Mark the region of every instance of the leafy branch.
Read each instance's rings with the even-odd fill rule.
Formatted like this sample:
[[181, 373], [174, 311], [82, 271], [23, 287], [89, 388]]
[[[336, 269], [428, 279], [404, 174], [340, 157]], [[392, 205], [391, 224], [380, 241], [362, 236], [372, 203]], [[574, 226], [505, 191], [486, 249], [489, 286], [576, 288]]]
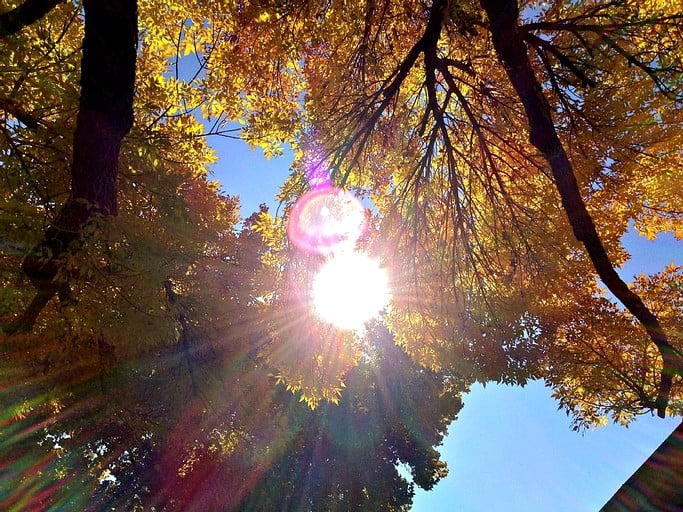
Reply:
[[517, 21], [519, 16], [517, 0], [481, 0], [481, 5], [487, 12], [493, 44], [511, 82], [524, 106], [530, 129], [530, 142], [541, 152], [548, 162], [565, 211], [576, 238], [582, 242], [601, 280], [622, 304], [636, 317], [660, 352], [663, 362], [659, 391], [655, 404], [659, 416], [664, 418], [674, 376], [683, 377], [683, 355], [672, 346], [658, 319], [618, 275], [609, 257], [581, 195], [572, 165], [559, 138], [551, 116], [551, 109], [541, 89], [530, 62]]

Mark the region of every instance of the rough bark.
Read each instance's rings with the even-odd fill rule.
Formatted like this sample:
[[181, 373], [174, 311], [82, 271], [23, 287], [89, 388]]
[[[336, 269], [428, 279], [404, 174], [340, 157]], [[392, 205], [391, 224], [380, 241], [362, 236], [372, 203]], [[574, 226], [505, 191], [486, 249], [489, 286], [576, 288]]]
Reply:
[[529, 123], [530, 141], [542, 154], [548, 162], [565, 211], [575, 236], [584, 246], [601, 280], [629, 312], [633, 314], [646, 330], [649, 337], [657, 347], [663, 360], [663, 366], [657, 399], [654, 404], [659, 416], [663, 418], [668, 403], [673, 376], [683, 376], [683, 357], [670, 343], [658, 319], [618, 275], [606, 251], [583, 199], [573, 169], [552, 121], [551, 108], [534, 73], [518, 25], [519, 9], [517, 0], [481, 0], [481, 5], [487, 13], [493, 44], [509, 78], [523, 105]]
[[70, 252], [77, 251], [81, 243], [84, 228], [96, 216], [114, 216], [117, 212], [117, 179], [120, 148], [124, 137], [133, 125], [133, 102], [137, 36], [137, 0], [115, 0], [104, 2], [96, 0], [84, 0], [85, 26], [81, 71], [79, 109], [73, 143], [73, 161], [71, 169], [71, 195], [47, 230], [43, 241], [28, 254], [22, 263], [22, 269], [37, 290], [36, 297], [27, 309], [7, 331], [30, 331], [42, 309], [57, 292], [67, 294], [68, 285], [61, 269]]
[[0, 14], [0, 38], [14, 34], [23, 28], [39, 20], [63, 0], [27, 0], [12, 10]]

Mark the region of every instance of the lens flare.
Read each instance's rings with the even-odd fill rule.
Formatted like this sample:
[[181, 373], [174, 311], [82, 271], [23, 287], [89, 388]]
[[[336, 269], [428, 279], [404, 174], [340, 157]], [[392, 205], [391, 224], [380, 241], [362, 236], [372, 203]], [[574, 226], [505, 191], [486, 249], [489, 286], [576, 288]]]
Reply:
[[324, 264], [315, 278], [312, 289], [312, 301], [320, 318], [342, 329], [358, 330], [362, 328], [365, 322], [376, 316], [388, 302], [390, 297], [387, 273], [377, 261], [362, 253], [356, 252], [335, 254]]
[[307, 180], [310, 187], [313, 190], [324, 188], [329, 188], [332, 186], [329, 172], [325, 166], [323, 158], [316, 158], [314, 157], [305, 164]]
[[288, 235], [291, 241], [300, 249], [310, 253], [325, 254], [330, 254], [345, 248], [352, 248], [366, 229], [366, 221], [364, 207], [356, 197], [347, 191], [332, 187], [326, 187], [310, 191], [297, 200], [290, 212], [288, 226]]

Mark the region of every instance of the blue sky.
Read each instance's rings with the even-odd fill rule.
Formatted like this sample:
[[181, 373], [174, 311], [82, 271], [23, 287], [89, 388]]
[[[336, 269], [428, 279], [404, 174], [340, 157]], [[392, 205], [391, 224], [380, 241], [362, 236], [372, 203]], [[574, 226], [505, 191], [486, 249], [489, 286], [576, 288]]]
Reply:
[[[451, 428], [441, 451], [450, 468], [450, 475], [430, 492], [418, 492], [414, 501], [413, 512], [474, 512], [495, 510], [509, 512], [590, 512], [598, 510], [680, 422], [680, 418], [643, 417], [628, 428], [612, 425], [581, 434], [571, 431], [569, 418], [557, 406], [542, 383], [534, 382], [523, 388], [498, 385], [476, 386], [464, 400], [465, 406]], [[266, 203], [276, 210], [273, 198], [287, 173], [291, 157], [266, 160], [260, 150], [252, 150], [240, 140], [220, 139], [215, 147], [220, 159], [214, 167], [214, 179], [220, 180], [226, 193], [240, 195], [243, 218], [258, 210], [259, 203]], [[619, 273], [629, 282], [634, 274], [658, 271], [672, 261], [683, 265], [683, 242], [668, 236], [660, 237], [655, 244], [630, 232], [624, 241], [633, 258]]]
[[524, 388], [503, 386], [475, 387], [464, 400], [465, 406], [456, 421], [452, 423], [445, 443], [441, 450], [443, 457], [449, 464], [450, 474], [431, 492], [418, 492], [412, 509], [417, 512], [443, 512], [457, 510], [461, 512], [497, 511], [514, 512], [596, 512], [650, 454], [675, 428], [681, 420], [644, 417], [628, 428], [612, 425], [581, 434], [571, 431], [569, 419], [550, 397], [550, 390], [535, 381]]

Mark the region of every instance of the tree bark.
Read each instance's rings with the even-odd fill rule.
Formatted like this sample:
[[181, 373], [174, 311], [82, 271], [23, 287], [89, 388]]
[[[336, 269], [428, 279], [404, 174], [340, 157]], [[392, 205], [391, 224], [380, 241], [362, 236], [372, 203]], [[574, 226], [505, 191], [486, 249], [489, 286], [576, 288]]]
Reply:
[[81, 70], [79, 109], [73, 143], [73, 160], [71, 168], [71, 194], [46, 232], [44, 240], [27, 255], [22, 263], [22, 269], [37, 290], [36, 297], [29, 307], [6, 331], [30, 331], [42, 309], [57, 292], [65, 292], [66, 278], [59, 273], [69, 253], [78, 250], [85, 226], [96, 216], [115, 216], [117, 212], [117, 181], [119, 158], [122, 141], [133, 125], [133, 101], [137, 43], [137, 0], [84, 0], [85, 24]]
[[664, 417], [669, 398], [673, 376], [683, 376], [683, 357], [670, 343], [658, 319], [644, 304], [639, 296], [630, 289], [617, 273], [605, 249], [583, 199], [571, 164], [560, 140], [551, 117], [551, 107], [542, 91], [528, 57], [527, 50], [518, 27], [519, 8], [516, 0], [481, 0], [481, 5], [487, 13], [493, 44], [509, 78], [523, 105], [529, 123], [530, 141], [542, 154], [549, 164], [565, 211], [575, 236], [584, 246], [599, 276], [605, 285], [624, 306], [631, 313], [638, 319], [661, 354], [663, 365], [658, 394], [654, 405], [660, 417]]

